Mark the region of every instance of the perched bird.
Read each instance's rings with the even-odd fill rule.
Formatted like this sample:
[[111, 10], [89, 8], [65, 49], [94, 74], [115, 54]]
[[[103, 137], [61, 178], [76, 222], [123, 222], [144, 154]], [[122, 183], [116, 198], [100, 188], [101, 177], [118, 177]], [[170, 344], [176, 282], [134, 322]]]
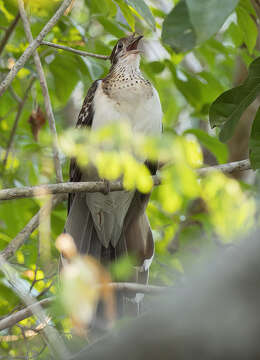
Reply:
[[[69, 194], [68, 215], [64, 230], [72, 236], [80, 253], [86, 253], [93, 256], [105, 265], [126, 254], [133, 254], [136, 260], [136, 282], [147, 283], [149, 270], [154, 252], [154, 244], [150, 225], [145, 210], [148, 203], [150, 194], [142, 194], [137, 191], [124, 191], [101, 193], [85, 193]], [[158, 93], [149, 81], [145, 79], [139, 69], [140, 57], [139, 42], [143, 36], [131, 36], [119, 39], [110, 55], [111, 67], [107, 77], [95, 81], [89, 89], [78, 118], [76, 128], [88, 127], [94, 130], [99, 129], [106, 125], [116, 122], [127, 121], [134, 133], [142, 133], [146, 135], [156, 135], [162, 133], [162, 112]], [[70, 182], [100, 180], [97, 171], [92, 169], [80, 169], [74, 158], [70, 165]], [[156, 171], [156, 165], [147, 163], [153, 175]]]

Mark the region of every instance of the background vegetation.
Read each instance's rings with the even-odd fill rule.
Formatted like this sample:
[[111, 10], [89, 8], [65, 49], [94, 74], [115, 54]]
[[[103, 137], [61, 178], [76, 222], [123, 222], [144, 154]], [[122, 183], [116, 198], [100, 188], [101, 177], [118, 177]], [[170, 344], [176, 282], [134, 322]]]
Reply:
[[[251, 171], [244, 172], [232, 171], [232, 178], [219, 171], [208, 171], [203, 178], [197, 169], [203, 166], [214, 166], [251, 157], [249, 162], [243, 164], [256, 170], [260, 164], [260, 114], [258, 110], [260, 89], [259, 24], [260, 4], [255, 0], [178, 0], [97, 0], [76, 0], [46, 36], [44, 40], [100, 55], [109, 55], [117, 39], [133, 31], [144, 34], [142, 71], [158, 90], [163, 110], [164, 135], [161, 139], [131, 136], [130, 130], [125, 127], [106, 128], [97, 133], [79, 132], [72, 130], [87, 90], [93, 81], [106, 75], [110, 66], [109, 60], [78, 55], [41, 44], [38, 51], [46, 78], [56, 125], [64, 181], [68, 181], [68, 168], [69, 156], [76, 156], [82, 165], [93, 160], [102, 176], [114, 182], [122, 174], [124, 187], [149, 192], [153, 185], [148, 170], [135, 159], [141, 158], [159, 159], [167, 164], [160, 172], [162, 184], [154, 189], [147, 211], [156, 243], [156, 254], [151, 269], [150, 283], [158, 285], [177, 285], [183, 282], [190, 265], [208, 258], [210, 254], [225, 250], [258, 224], [258, 173]], [[54, 240], [62, 233], [66, 215], [66, 201], [60, 202], [51, 212], [51, 194], [39, 198], [37, 192], [33, 198], [2, 200], [0, 204], [0, 249], [3, 256], [0, 283], [0, 316], [4, 317], [28, 304], [28, 298], [39, 301], [59, 293], [56, 279], [59, 256]], [[56, 183], [52, 149], [54, 141], [48, 123], [49, 117], [34, 61], [31, 56], [0, 98], [0, 144], [1, 174], [0, 185], [2, 189]], [[41, 327], [46, 327], [46, 319], [31, 316], [1, 331], [0, 358], [48, 358], [53, 350], [46, 334]], [[2, 82], [28, 46], [16, 0], [0, 0], [0, 78]], [[62, 1], [28, 0], [25, 3], [33, 37], [37, 36], [60, 5]], [[54, 304], [49, 328], [58, 330], [54, 335], [69, 348], [76, 345], [70, 341], [71, 321], [66, 311]], [[27, 225], [43, 205], [47, 210], [40, 215], [40, 228], [37, 222]], [[127, 273], [128, 261], [124, 260], [120, 265], [122, 274]], [[9, 251], [14, 238], [15, 248]], [[231, 172], [229, 165], [224, 172]], [[100, 140], [106, 147], [100, 147]], [[234, 166], [239, 170], [240, 163]], [[68, 292], [76, 290], [69, 287]]]

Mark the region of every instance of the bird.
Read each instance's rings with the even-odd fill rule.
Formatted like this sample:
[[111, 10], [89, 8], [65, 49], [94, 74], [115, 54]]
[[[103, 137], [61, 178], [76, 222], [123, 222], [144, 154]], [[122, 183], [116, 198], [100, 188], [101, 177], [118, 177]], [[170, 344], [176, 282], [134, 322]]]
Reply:
[[[154, 254], [154, 241], [148, 218], [145, 211], [151, 194], [142, 194], [137, 190], [128, 191], [124, 190], [118, 192], [92, 193], [70, 193], [68, 200], [68, 213], [65, 225], [65, 232], [70, 234], [74, 240], [79, 253], [91, 255], [102, 264], [106, 266], [116, 261], [125, 255], [132, 255], [135, 260], [134, 266], [135, 272], [134, 281], [143, 284], [148, 284], [149, 270]], [[146, 135], [160, 136], [162, 132], [162, 109], [158, 93], [152, 84], [145, 78], [140, 70], [141, 51], [138, 46], [143, 36], [134, 33], [118, 40], [110, 55], [111, 67], [106, 77], [94, 81], [87, 93], [77, 120], [76, 129], [88, 128], [92, 131], [114, 123], [127, 122], [134, 134], [140, 133]], [[71, 182], [88, 181], [95, 181], [100, 180], [97, 170], [91, 168], [81, 169], [77, 163], [76, 159], [72, 158], [70, 162], [69, 176]], [[151, 163], [147, 158], [145, 162], [151, 173], [156, 174], [158, 163]]]

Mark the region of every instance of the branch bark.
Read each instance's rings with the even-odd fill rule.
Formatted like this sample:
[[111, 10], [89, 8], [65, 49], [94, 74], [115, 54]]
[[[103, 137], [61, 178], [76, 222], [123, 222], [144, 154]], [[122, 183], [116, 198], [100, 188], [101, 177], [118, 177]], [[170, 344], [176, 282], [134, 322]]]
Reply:
[[218, 165], [214, 166], [207, 167], [198, 169], [198, 174], [202, 176], [217, 170], [222, 172], [225, 174], [231, 174], [234, 172], [239, 171], [243, 171], [250, 170], [251, 168], [250, 161], [247, 159], [244, 160], [236, 161], [225, 164]]
[[0, 320], [0, 331], [9, 328], [13, 326], [17, 323], [33, 315], [36, 310], [38, 306], [45, 307], [49, 305], [50, 305], [52, 301], [53, 303], [54, 297], [49, 297], [38, 302], [14, 313]]
[[70, 4], [72, 0], [64, 0], [61, 5], [56, 12], [43, 28], [37, 37], [27, 48], [23, 54], [21, 56], [16, 62], [6, 77], [2, 82], [0, 85], [0, 96], [4, 93], [12, 82], [18, 72], [24, 65], [29, 58], [40, 45], [43, 39], [52, 28], [53, 28], [65, 11]]
[[67, 359], [69, 355], [69, 352], [65, 344], [63, 339], [60, 335], [56, 328], [50, 325], [46, 321], [47, 316], [44, 310], [39, 304], [24, 288], [24, 284], [22, 279], [18, 275], [15, 269], [5, 260], [0, 256], [0, 268], [6, 279], [13, 290], [19, 297], [27, 307], [34, 305], [33, 312], [39, 322], [47, 325], [42, 328], [45, 338], [54, 358]]
[[87, 52], [69, 47], [63, 45], [52, 43], [47, 41], [43, 41], [42, 40], [41, 45], [44, 45], [59, 49], [71, 52], [81, 56], [87, 57], [87, 56], [96, 58], [105, 60], [109, 60], [110, 57], [105, 55], [96, 54], [88, 52]]
[[[53, 184], [42, 185], [30, 187], [14, 188], [0, 190], [0, 200], [9, 200], [13, 199], [35, 197], [37, 193], [41, 193], [42, 190], [46, 190], [49, 193], [55, 194], [59, 194], [85, 192], [102, 192], [106, 191], [106, 186], [103, 181], [97, 181], [95, 182], [72, 182]], [[235, 171], [243, 171], [251, 169], [250, 163], [248, 159], [240, 161], [225, 164], [202, 168], [198, 169], [197, 172], [200, 176], [202, 176], [214, 171], [221, 171], [226, 174], [229, 174]], [[110, 191], [119, 191], [124, 189], [121, 181], [114, 181], [110, 183]], [[154, 185], [156, 186], [160, 184], [160, 180], [159, 176], [153, 176]]]
[[[56, 182], [62, 182], [63, 180], [62, 173], [62, 169], [59, 156], [58, 141], [56, 128], [55, 121], [48, 89], [47, 83], [39, 55], [36, 48], [33, 55], [36, 68], [38, 74], [43, 95], [44, 99], [46, 113], [52, 135], [52, 143], [53, 157], [56, 176]], [[29, 21], [27, 17], [25, 9], [23, 0], [18, 0], [19, 11], [22, 19], [27, 39], [31, 45], [34, 40], [31, 31]]]
[[17, 112], [14, 123], [12, 128], [5, 155], [3, 162], [3, 168], [5, 168], [7, 162], [8, 156], [12, 147], [15, 135], [20, 117], [25, 104], [29, 94], [29, 92], [35, 80], [35, 77], [33, 76], [25, 92], [24, 96], [22, 100], [19, 104]]
[[[0, 191], [0, 200], [14, 199], [20, 197], [30, 197], [34, 195], [35, 190], [40, 191], [38, 190], [46, 189], [50, 192], [56, 193], [60, 192], [64, 193], [75, 192], [85, 192], [92, 189], [92, 192], [104, 191], [105, 187], [103, 182], [81, 182], [79, 183], [68, 183], [45, 185], [36, 187], [15, 189], [6, 189]], [[34, 230], [38, 227], [40, 210], [28, 223], [24, 228], [10, 243], [0, 254], [4, 259], [8, 259], [10, 257], [19, 249]], [[199, 169], [198, 172], [201, 175], [217, 170], [227, 174], [231, 173], [237, 169], [244, 170], [250, 169], [250, 165], [249, 160], [243, 160], [241, 161]], [[67, 198], [65, 194], [55, 196], [52, 201], [52, 209]], [[111, 191], [117, 191], [123, 189], [121, 182], [113, 182], [111, 185]], [[156, 175], [154, 178], [156, 186], [160, 184], [160, 179]]]
[[[55, 299], [55, 297], [49, 297], [38, 302], [14, 313], [0, 320], [0, 331], [9, 328], [13, 326], [17, 323], [33, 315], [38, 306], [45, 307], [49, 306]], [[144, 285], [136, 283], [129, 283], [110, 283], [109, 286], [115, 291], [121, 292], [122, 291], [126, 291], [134, 293], [140, 293], [152, 295], [156, 295], [160, 294], [169, 289], [169, 287], [162, 286], [148, 285]]]
[[20, 18], [20, 14], [18, 13], [17, 15], [10, 25], [6, 30], [5, 34], [1, 42], [0, 43], [0, 56], [3, 51], [10, 37], [16, 26], [17, 25]]

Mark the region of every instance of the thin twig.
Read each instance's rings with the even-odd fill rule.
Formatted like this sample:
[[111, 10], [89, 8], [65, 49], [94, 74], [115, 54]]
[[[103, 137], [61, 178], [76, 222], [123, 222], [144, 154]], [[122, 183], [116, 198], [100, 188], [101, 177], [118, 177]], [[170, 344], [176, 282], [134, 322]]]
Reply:
[[[13, 255], [25, 242], [32, 232], [37, 228], [39, 224], [39, 219], [41, 210], [39, 210], [37, 214], [32, 217], [31, 219], [27, 224], [16, 236], [8, 245], [5, 249], [0, 252], [0, 256], [1, 256], [5, 259], [7, 259]], [[62, 195], [58, 195], [52, 199], [52, 209], [67, 198]]]
[[19, 104], [22, 100], [16, 93], [11, 85], [10, 86], [9, 90], [11, 95], [15, 101]]
[[5, 92], [15, 77], [18, 72], [24, 65], [29, 58], [40, 45], [43, 39], [52, 28], [53, 28], [65, 11], [70, 4], [72, 0], [64, 0], [61, 5], [56, 12], [52, 17], [47, 23], [36, 38], [34, 40], [26, 49], [19, 59], [16, 62], [6, 77], [2, 82], [0, 85], [0, 96]]
[[11, 35], [15, 28], [18, 23], [20, 16], [19, 12], [17, 15], [10, 25], [6, 30], [5, 34], [1, 42], [0, 43], [0, 56], [3, 51]]
[[[48, 306], [55, 300], [55, 297], [50, 297], [45, 299], [41, 300], [37, 303], [29, 306], [10, 315], [1, 320], [0, 321], [0, 331], [9, 328], [13, 326], [17, 323], [33, 315], [35, 311], [36, 305], [39, 305], [43, 307]], [[110, 283], [109, 286], [115, 291], [121, 292], [122, 291], [127, 291], [133, 293], [140, 293], [152, 295], [157, 295], [162, 293], [165, 291], [169, 290], [169, 287], [164, 286], [146, 285], [135, 283], [121, 282], [123, 283]]]
[[26, 292], [24, 288], [24, 284], [22, 280], [19, 276], [16, 270], [5, 260], [0, 256], [0, 268], [6, 279], [14, 291], [19, 297], [27, 307], [34, 305], [32, 312], [36, 316], [38, 321], [42, 324], [46, 324], [42, 329], [48, 341], [49, 346], [51, 351], [54, 358], [58, 358], [65, 359], [69, 356], [69, 352], [65, 345], [63, 339], [58, 332], [55, 327], [49, 326], [46, 314], [42, 307], [39, 304], [31, 295]]
[[[52, 135], [52, 145], [54, 165], [56, 174], [56, 182], [62, 182], [63, 180], [62, 173], [62, 169], [59, 156], [58, 143], [57, 133], [53, 111], [49, 94], [47, 83], [39, 55], [36, 48], [33, 55], [36, 68], [38, 74], [43, 95], [44, 99], [46, 113], [49, 123], [50, 128]], [[34, 40], [31, 31], [29, 21], [26, 14], [23, 0], [18, 0], [18, 4], [20, 13], [23, 23], [27, 39], [31, 45]]]
[[41, 306], [43, 307], [47, 306], [51, 304], [55, 298], [54, 297], [50, 297], [37, 302], [37, 304], [36, 305], [34, 304], [16, 312], [15, 313], [8, 316], [1, 320], [0, 321], [0, 331], [4, 329], [9, 328], [13, 326], [17, 323], [33, 315], [33, 314], [35, 310], [36, 306]]
[[19, 104], [18, 109], [13, 126], [11, 132], [10, 137], [8, 141], [7, 147], [5, 155], [3, 162], [3, 168], [5, 168], [9, 154], [11, 150], [13, 143], [19, 120], [21, 115], [27, 99], [31, 88], [35, 80], [35, 77], [32, 77], [26, 90], [24, 96], [22, 100]]
[[59, 49], [71, 52], [84, 57], [92, 57], [105, 60], [109, 60], [110, 57], [105, 55], [96, 54], [76, 49], [62, 45], [46, 41], [42, 41], [40, 45], [44, 45]]
[[[90, 192], [103, 192], [106, 190], [106, 186], [103, 181], [94, 181], [92, 182], [71, 182], [54, 184], [38, 185], [40, 186], [29, 187], [13, 188], [0, 190], [0, 200], [8, 200], [22, 198], [35, 197], [35, 194], [39, 193], [40, 194], [43, 189], [49, 192], [47, 193], [58, 194], [67, 193]], [[242, 171], [251, 169], [250, 163], [248, 159], [239, 161], [225, 164], [202, 168], [198, 169], [197, 172], [200, 176], [202, 176], [214, 171], [221, 171], [226, 174], [229, 174], [235, 171]], [[110, 183], [110, 191], [119, 191], [124, 189], [122, 181], [114, 181]], [[154, 185], [156, 186], [160, 184], [160, 180], [159, 176], [153, 176]]]

